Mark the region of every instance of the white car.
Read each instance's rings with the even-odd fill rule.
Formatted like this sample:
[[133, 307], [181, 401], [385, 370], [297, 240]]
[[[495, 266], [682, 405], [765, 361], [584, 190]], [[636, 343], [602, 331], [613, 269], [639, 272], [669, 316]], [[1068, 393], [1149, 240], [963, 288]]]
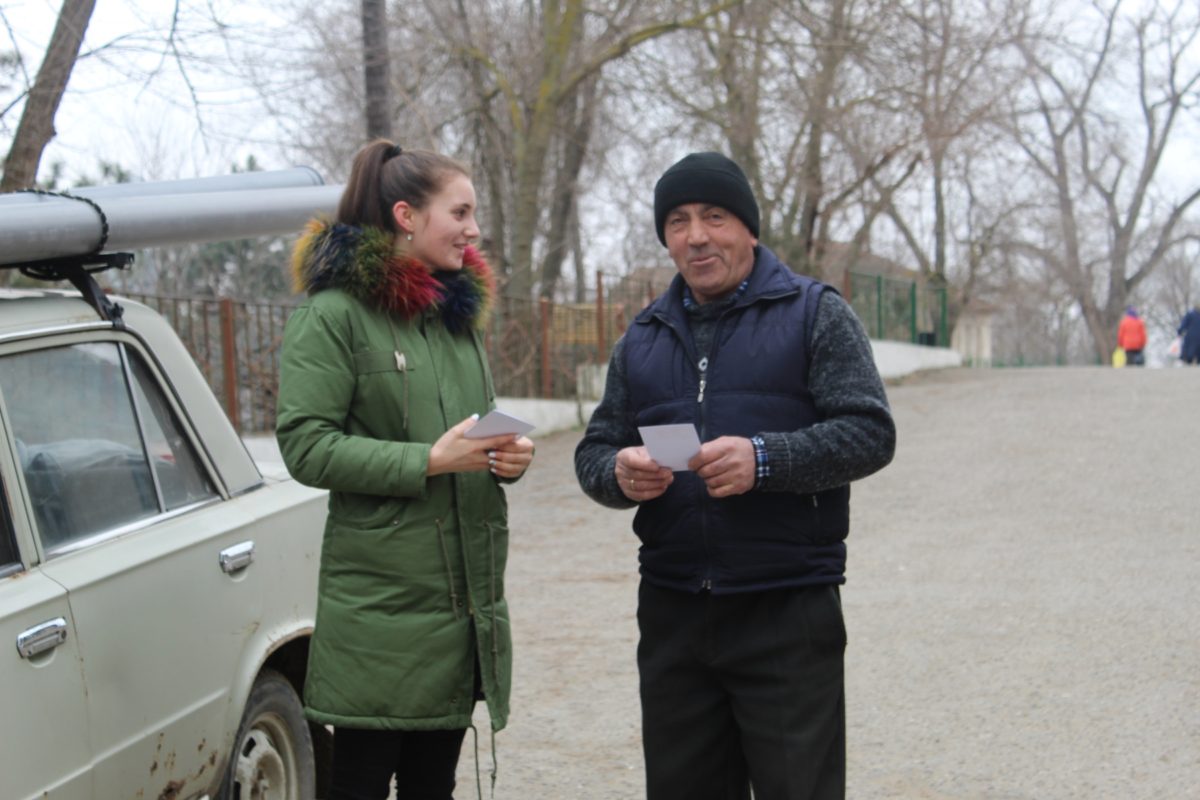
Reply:
[[313, 617], [326, 494], [292, 482], [281, 466], [256, 466], [181, 341], [162, 317], [145, 307], [120, 298], [121, 315], [97, 292], [88, 303], [83, 292], [0, 289], [0, 683], [3, 687], [0, 798], [110, 799], [283, 798], [310, 800], [317, 794], [318, 765], [327, 734], [304, 720], [300, 699]]

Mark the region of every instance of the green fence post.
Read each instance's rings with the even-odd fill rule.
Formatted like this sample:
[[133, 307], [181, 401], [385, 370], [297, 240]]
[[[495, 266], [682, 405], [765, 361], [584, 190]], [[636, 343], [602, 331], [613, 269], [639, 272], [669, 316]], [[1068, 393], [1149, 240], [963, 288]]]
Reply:
[[946, 287], [940, 288], [940, 307], [939, 338], [938, 345], [942, 347], [950, 347], [950, 340], [948, 328], [947, 293]]
[[884, 339], [883, 328], [883, 277], [877, 274], [876, 279], [876, 338]]
[[910, 310], [909, 314], [910, 320], [910, 343], [917, 343], [917, 282], [913, 281], [910, 285]]

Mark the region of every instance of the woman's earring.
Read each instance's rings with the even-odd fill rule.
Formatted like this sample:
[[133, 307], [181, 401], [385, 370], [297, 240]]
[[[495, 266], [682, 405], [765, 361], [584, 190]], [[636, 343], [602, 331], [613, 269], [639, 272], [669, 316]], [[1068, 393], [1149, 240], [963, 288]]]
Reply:
[[413, 240], [413, 236], [411, 233], [407, 233], [405, 239], [410, 242]]

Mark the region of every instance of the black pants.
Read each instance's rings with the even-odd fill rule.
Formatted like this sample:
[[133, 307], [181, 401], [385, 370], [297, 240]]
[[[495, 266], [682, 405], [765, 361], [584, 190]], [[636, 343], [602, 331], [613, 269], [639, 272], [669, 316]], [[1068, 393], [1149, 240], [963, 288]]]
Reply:
[[465, 730], [405, 731], [365, 730], [339, 727], [335, 729], [331, 795], [329, 800], [387, 800], [392, 776], [396, 776], [398, 800], [451, 800], [456, 781], [455, 775]]
[[648, 800], [748, 800], [752, 784], [755, 800], [839, 800], [845, 796], [844, 626], [838, 590], [834, 585], [730, 595], [693, 594], [662, 589], [643, 581], [639, 590], [638, 622], [641, 636], [638, 649]]

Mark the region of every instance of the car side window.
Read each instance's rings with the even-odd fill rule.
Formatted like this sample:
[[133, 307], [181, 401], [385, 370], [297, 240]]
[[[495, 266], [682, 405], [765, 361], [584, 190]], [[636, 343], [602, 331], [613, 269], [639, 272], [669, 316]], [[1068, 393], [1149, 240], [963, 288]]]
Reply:
[[0, 382], [43, 547], [48, 553], [97, 534], [135, 523], [212, 494], [212, 488], [159, 391], [137, 354], [118, 344], [94, 342], [20, 353], [0, 359]]
[[212, 498], [217, 494], [161, 389], [140, 357], [130, 352], [130, 361], [134, 377], [134, 392], [145, 436], [146, 445], [161, 489], [164, 508], [168, 511]]
[[2, 483], [0, 483], [0, 577], [19, 570], [20, 564], [16, 548], [13, 527], [10, 515], [6, 492]]

